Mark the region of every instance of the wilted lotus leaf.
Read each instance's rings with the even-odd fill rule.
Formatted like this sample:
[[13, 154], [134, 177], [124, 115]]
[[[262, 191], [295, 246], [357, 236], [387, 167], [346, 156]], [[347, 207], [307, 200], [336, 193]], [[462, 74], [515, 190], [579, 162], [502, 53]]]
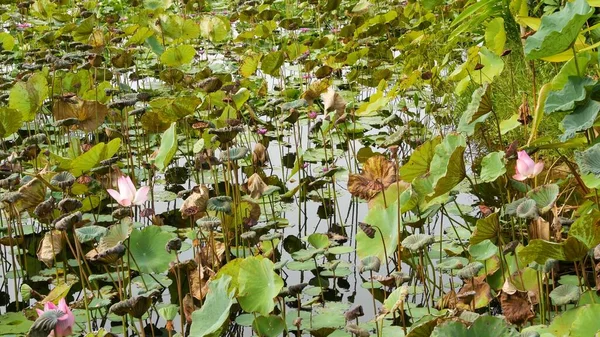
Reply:
[[243, 131], [244, 130], [243, 126], [227, 126], [229, 127], [225, 127], [216, 129], [212, 129], [208, 130], [209, 134], [214, 134], [217, 138], [217, 139], [221, 144], [225, 144], [231, 142], [238, 134], [238, 133]]
[[265, 146], [261, 143], [256, 143], [253, 149], [252, 158], [253, 165], [261, 167], [264, 166], [265, 163], [269, 161], [269, 155], [267, 150]]
[[447, 293], [439, 300], [437, 304], [437, 308], [440, 310], [448, 308], [448, 309], [452, 309], [456, 308], [457, 301], [458, 301], [456, 292], [452, 289]]
[[231, 215], [232, 213], [232, 203], [233, 201], [231, 197], [227, 196], [217, 196], [219, 197], [215, 197], [208, 199], [207, 204], [207, 210], [222, 212], [226, 214]]
[[566, 305], [566, 304], [578, 301], [580, 296], [580, 291], [578, 286], [571, 284], [563, 284], [553, 289], [549, 296], [551, 298], [553, 305], [558, 306]]
[[264, 182], [258, 173], [255, 173], [251, 176], [250, 176], [247, 182], [247, 189], [250, 194], [251, 197], [255, 199], [261, 198], [266, 189], [267, 189], [268, 185], [264, 183]]
[[34, 213], [36, 217], [40, 220], [45, 220], [49, 218], [52, 214], [53, 209], [54, 211], [56, 201], [57, 200], [52, 197], [51, 197], [45, 201], [41, 202], [34, 210]]
[[53, 176], [50, 182], [53, 185], [57, 186], [62, 189], [65, 189], [70, 187], [74, 184], [76, 179], [74, 175], [71, 173], [67, 171], [63, 171]]
[[357, 305], [352, 309], [347, 311], [344, 315], [347, 322], [350, 321], [352, 321], [357, 319], [360, 317], [364, 316], [364, 313], [362, 305]]
[[189, 293], [184, 296], [183, 301], [183, 307], [184, 313], [186, 320], [187, 324], [192, 322], [192, 314], [196, 309], [192, 295], [191, 297]]
[[13, 173], [8, 177], [0, 180], [0, 188], [5, 188], [3, 189], [11, 190], [17, 186], [20, 182], [20, 174], [18, 173]]
[[25, 210], [29, 211], [33, 211], [40, 203], [44, 201], [46, 193], [46, 186], [39, 178], [34, 178], [24, 185], [20, 187], [18, 191], [21, 196], [14, 204], [15, 210], [20, 213]]
[[28, 137], [23, 140], [23, 145], [33, 145], [42, 144], [46, 143], [48, 139], [47, 138], [46, 134], [40, 133], [41, 134], [36, 134]]
[[69, 213], [78, 209], [82, 207], [83, 203], [79, 200], [74, 198], [65, 198], [58, 203], [58, 208], [61, 212], [65, 213]]
[[142, 296], [133, 297], [129, 299], [119, 302], [111, 306], [109, 311], [114, 314], [119, 316], [123, 316], [127, 314], [131, 314], [135, 318], [141, 318], [148, 310], [152, 304], [152, 297], [153, 293], [149, 293], [148, 295]]
[[216, 241], [214, 243], [214, 248], [212, 243], [201, 248], [199, 252], [196, 256], [196, 262], [201, 265], [204, 266], [212, 267], [213, 269], [218, 268], [225, 259], [225, 255], [226, 251], [224, 243]]
[[470, 263], [457, 272], [457, 276], [461, 278], [462, 279], [470, 279], [476, 277], [480, 270], [484, 268], [484, 265], [480, 262], [477, 261], [475, 262]]
[[161, 133], [165, 131], [170, 127], [171, 123], [164, 121], [160, 118], [158, 113], [152, 110], [148, 111], [141, 117], [140, 122], [144, 130], [149, 133]]
[[199, 265], [197, 270], [190, 272], [189, 278], [193, 297], [201, 301], [204, 299], [208, 292], [209, 288], [209, 284], [215, 274], [211, 269]]
[[62, 235], [61, 231], [54, 230], [46, 232], [39, 246], [37, 251], [37, 255], [38, 259], [44, 263], [48, 268], [52, 268], [56, 256], [61, 253], [63, 248]]
[[216, 91], [220, 89], [221, 88], [223, 84], [221, 80], [217, 77], [210, 77], [205, 79], [198, 83], [198, 87], [203, 91], [207, 93], [211, 93]]
[[376, 155], [369, 158], [365, 163], [363, 167], [363, 171], [360, 175], [356, 174], [350, 174], [348, 182], [348, 189], [351, 194], [366, 200], [370, 200], [397, 180], [397, 174], [396, 165], [381, 155]]
[[278, 232], [273, 232], [275, 233], [269, 233], [261, 235], [259, 238], [260, 241], [271, 241], [275, 240], [280, 239], [282, 238], [283, 234]]
[[371, 271], [378, 272], [380, 268], [381, 264], [381, 260], [378, 257], [374, 256], [370, 256], [361, 260], [360, 271], [361, 273], [367, 271]]
[[203, 185], [198, 185], [193, 188], [191, 194], [184, 201], [180, 209], [181, 214], [184, 219], [188, 217], [187, 210], [191, 207], [198, 207], [197, 213], [199, 217], [206, 212], [207, 208], [207, 203], [209, 199], [209, 191], [207, 186]]
[[370, 333], [365, 329], [360, 327], [356, 324], [348, 324], [345, 328], [345, 330], [354, 336], [359, 337], [369, 337]]
[[501, 307], [506, 320], [510, 323], [517, 325], [522, 325], [534, 317], [535, 317], [532, 304], [527, 292], [518, 291], [514, 285], [507, 279], [501, 291], [500, 298]]
[[321, 95], [323, 102], [324, 110], [329, 112], [334, 111], [336, 112], [333, 118], [334, 121], [338, 120], [344, 113], [347, 104], [340, 94], [331, 87], [329, 87], [325, 93]]
[[434, 237], [430, 235], [421, 233], [413, 234], [405, 238], [402, 242], [402, 246], [408, 249], [413, 252], [416, 252], [422, 250], [435, 241]]
[[463, 310], [471, 310], [471, 305], [472, 303], [475, 309], [486, 307], [492, 299], [491, 288], [487, 282], [485, 282], [485, 275], [480, 277], [476, 277], [466, 282], [457, 294], [457, 301], [456, 308]]
[[210, 216], [206, 216], [197, 220], [196, 223], [202, 230], [207, 231], [212, 231], [216, 229], [221, 223], [221, 219], [218, 217]]
[[125, 245], [120, 242], [117, 245], [107, 248], [99, 246], [100, 249], [94, 249], [86, 254], [86, 258], [92, 262], [100, 262], [106, 264], [113, 264], [120, 260], [119, 259], [125, 255], [126, 249]]
[[54, 220], [53, 223], [54, 227], [58, 230], [63, 231], [69, 230], [75, 226], [76, 224], [82, 220], [82, 213], [80, 212], [75, 212], [77, 213], [70, 214], [66, 214]]
[[76, 103], [60, 99], [55, 100], [53, 107], [53, 112], [54, 118], [58, 121], [71, 118], [76, 118], [80, 122], [76, 125], [73, 125], [73, 127], [79, 128], [87, 132], [95, 130], [100, 125], [103, 123], [105, 118], [108, 113], [108, 109], [106, 105], [95, 101], [82, 100], [78, 98], [74, 98]]
[[307, 90], [302, 94], [302, 98], [310, 105], [313, 104], [313, 101], [318, 98], [327, 91], [330, 86], [330, 81], [326, 79], [316, 81], [312, 82]]

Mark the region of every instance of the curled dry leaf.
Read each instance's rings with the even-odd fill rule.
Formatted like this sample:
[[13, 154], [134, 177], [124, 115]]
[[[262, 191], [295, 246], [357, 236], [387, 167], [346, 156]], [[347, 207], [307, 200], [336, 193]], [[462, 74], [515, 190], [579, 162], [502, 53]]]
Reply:
[[458, 299], [457, 296], [456, 292], [452, 289], [451, 291], [447, 293], [441, 298], [437, 304], [437, 308], [440, 310], [445, 309], [455, 309], [457, 304]]
[[262, 167], [265, 163], [269, 161], [269, 155], [265, 146], [261, 143], [256, 143], [254, 146], [252, 154], [252, 159], [253, 165]]
[[183, 299], [183, 308], [185, 317], [188, 324], [192, 322], [192, 314], [196, 309], [193, 298], [188, 294], [187, 293]]
[[209, 198], [209, 191], [207, 186], [203, 185], [198, 185], [193, 188], [191, 193], [185, 200], [182, 205], [180, 209], [181, 214], [184, 219], [188, 217], [189, 212], [188, 214], [187, 210], [193, 207], [197, 207], [198, 209], [194, 216], [200, 218], [205, 215], [206, 210], [207, 202]]
[[334, 121], [344, 114], [345, 109], [347, 104], [340, 94], [335, 91], [332, 87], [329, 87], [325, 93], [321, 95], [323, 100], [324, 109], [327, 111], [334, 111], [336, 112], [333, 119]]
[[54, 261], [56, 256], [62, 252], [63, 247], [62, 236], [62, 232], [56, 230], [46, 232], [39, 246], [37, 251], [37, 255], [38, 259], [44, 263], [48, 268], [52, 268]]
[[505, 316], [505, 318], [509, 323], [517, 325], [522, 325], [534, 317], [535, 317], [531, 301], [527, 292], [518, 291], [516, 287], [507, 280], [504, 285], [501, 292], [500, 300], [502, 311]]
[[190, 283], [192, 295], [198, 300], [202, 301], [208, 293], [210, 280], [214, 277], [215, 273], [208, 268], [204, 267], [200, 265], [197, 269], [191, 272], [189, 276]]
[[365, 163], [361, 174], [350, 174], [348, 182], [348, 188], [351, 194], [360, 198], [367, 200], [374, 198], [378, 193], [384, 190], [397, 180], [397, 172], [396, 165], [381, 155], [376, 155], [369, 158]]
[[481, 276], [472, 278], [472, 280], [467, 280], [463, 286], [456, 295], [457, 299], [456, 308], [463, 310], [471, 310], [471, 302], [473, 300], [474, 308], [477, 309], [487, 306], [492, 299], [491, 288], [489, 284], [485, 280], [486, 274]]
[[262, 179], [259, 174], [255, 173], [251, 176], [250, 176], [247, 182], [247, 186], [248, 192], [249, 192], [251, 197], [255, 199], [261, 198], [265, 190], [266, 190], [268, 186]]
[[538, 218], [534, 219], [529, 226], [528, 232], [530, 241], [532, 239], [542, 239], [548, 241], [550, 240], [550, 224], [542, 218], [538, 217]]
[[68, 101], [60, 99], [55, 100], [52, 110], [56, 121], [72, 118], [79, 120], [79, 123], [70, 127], [74, 129], [78, 128], [87, 132], [95, 130], [104, 120], [108, 113], [108, 107], [105, 105], [96, 101], [82, 100], [78, 98], [73, 98]]

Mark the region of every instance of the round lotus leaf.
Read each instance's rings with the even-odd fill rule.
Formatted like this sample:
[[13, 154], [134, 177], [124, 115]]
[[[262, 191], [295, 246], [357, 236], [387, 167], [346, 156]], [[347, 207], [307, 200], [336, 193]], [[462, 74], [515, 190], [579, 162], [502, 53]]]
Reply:
[[437, 264], [435, 268], [442, 270], [448, 270], [461, 269], [469, 263], [467, 258], [459, 257], [451, 257], [449, 258], [443, 259], [443, 261]]
[[412, 234], [405, 238], [402, 242], [402, 246], [408, 249], [413, 252], [416, 252], [425, 248], [434, 242], [434, 237], [430, 235], [426, 234], [418, 233], [420, 234]]
[[157, 310], [161, 318], [168, 321], [172, 321], [177, 315], [179, 312], [179, 308], [177, 305], [173, 304], [162, 304], [164, 305], [157, 306]]
[[213, 230], [221, 224], [221, 219], [218, 217], [210, 216], [206, 216], [202, 218], [201, 218], [196, 221], [196, 224], [202, 229], [206, 231], [211, 231]]
[[219, 197], [214, 197], [209, 199], [207, 203], [207, 210], [222, 212], [227, 214], [230, 215], [232, 214], [232, 205], [233, 201], [231, 197], [227, 196], [217, 196]]
[[245, 147], [238, 147], [236, 148], [231, 148], [228, 150], [221, 152], [221, 160], [224, 161], [230, 160], [232, 161], [236, 161], [245, 158], [249, 151], [249, 149]]
[[554, 305], [559, 306], [565, 305], [569, 303], [578, 301], [580, 296], [580, 291], [578, 285], [568, 284], [564, 284], [555, 288], [549, 295]]
[[535, 200], [531, 199], [526, 199], [517, 206], [516, 211], [516, 215], [521, 218], [530, 219], [534, 219], [538, 217], [538, 209]]
[[487, 260], [498, 253], [498, 247], [492, 243], [489, 239], [480, 242], [474, 245], [469, 245], [469, 253], [473, 259], [481, 261]]
[[108, 232], [107, 228], [100, 226], [92, 225], [87, 226], [75, 229], [76, 236], [81, 243], [85, 243], [91, 241], [98, 241]]
[[378, 257], [374, 256], [370, 256], [361, 260], [360, 271], [361, 273], [369, 271], [370, 272], [379, 272], [381, 265], [381, 261]]
[[283, 332], [285, 328], [285, 322], [280, 316], [270, 315], [268, 316], [257, 316], [252, 325], [254, 330], [258, 332], [260, 336], [271, 337], [275, 337], [280, 336]]
[[165, 271], [169, 268], [169, 264], [175, 259], [175, 255], [167, 252], [164, 248], [174, 235], [166, 232], [157, 226], [149, 226], [141, 230], [133, 230], [130, 236], [130, 243], [129, 248], [130, 252], [127, 256], [128, 262], [132, 269], [147, 273], [161, 273]]
[[480, 262], [477, 261], [475, 262], [470, 263], [457, 272], [457, 276], [461, 278], [462, 279], [470, 279], [474, 277], [478, 274], [480, 270], [484, 268], [484, 265]]

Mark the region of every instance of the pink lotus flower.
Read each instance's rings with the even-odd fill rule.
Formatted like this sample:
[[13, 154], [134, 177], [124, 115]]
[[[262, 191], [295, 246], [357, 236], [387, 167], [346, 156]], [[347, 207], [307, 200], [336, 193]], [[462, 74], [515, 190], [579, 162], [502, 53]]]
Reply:
[[519, 181], [525, 180], [529, 178], [533, 178], [539, 174], [543, 170], [544, 164], [542, 161], [535, 163], [529, 156], [526, 151], [518, 151], [518, 159], [516, 165], [516, 173], [512, 178]]
[[20, 23], [16, 24], [16, 28], [19, 30], [24, 30], [28, 28], [31, 28], [33, 25], [30, 23], [24, 22], [26, 23]]
[[265, 128], [259, 128], [258, 127], [257, 132], [260, 135], [264, 135], [266, 134], [268, 130]]
[[134, 205], [142, 205], [148, 199], [149, 187], [147, 186], [142, 187], [137, 191], [130, 177], [126, 176], [121, 176], [118, 180], [119, 191], [111, 189], [107, 189], [107, 192], [121, 205], [127, 207]]
[[318, 114], [316, 111], [312, 110], [307, 113], [309, 114], [307, 114], [309, 119], [313, 119], [317, 118]]
[[61, 337], [68, 336], [72, 335], [72, 328], [75, 322], [75, 317], [66, 303], [64, 298], [59, 301], [58, 308], [54, 303], [50, 302], [46, 302], [44, 306], [44, 310], [36, 309], [39, 316], [47, 314], [56, 314], [57, 318], [57, 323], [52, 332], [47, 336], [52, 337]]
[[309, 31], [309, 28], [300, 28], [300, 32], [303, 33], [305, 33]]

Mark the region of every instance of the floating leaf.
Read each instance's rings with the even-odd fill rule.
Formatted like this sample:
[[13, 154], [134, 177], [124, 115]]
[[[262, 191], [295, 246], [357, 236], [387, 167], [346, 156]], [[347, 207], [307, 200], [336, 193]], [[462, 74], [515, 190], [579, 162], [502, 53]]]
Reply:
[[285, 328], [285, 322], [281, 317], [273, 315], [268, 316], [260, 316], [256, 317], [252, 324], [253, 328], [260, 336], [271, 337], [276, 337], [281, 336]]
[[165, 249], [166, 245], [172, 237], [172, 235], [162, 230], [157, 226], [149, 226], [141, 230], [135, 230], [131, 233], [129, 250], [132, 258], [129, 261], [131, 269], [146, 273], [161, 273], [165, 271], [169, 268], [169, 263], [175, 259], [174, 255], [168, 253]]

